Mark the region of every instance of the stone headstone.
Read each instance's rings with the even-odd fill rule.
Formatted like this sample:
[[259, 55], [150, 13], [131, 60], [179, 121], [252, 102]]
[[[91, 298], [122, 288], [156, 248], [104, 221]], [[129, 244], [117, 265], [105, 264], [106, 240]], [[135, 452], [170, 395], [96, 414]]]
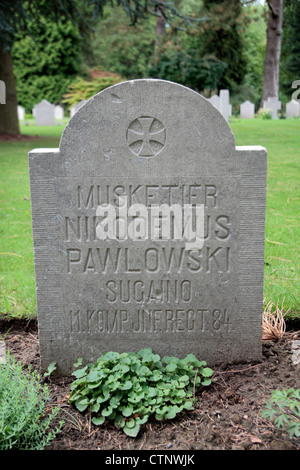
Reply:
[[36, 123], [37, 126], [48, 126], [55, 125], [55, 105], [54, 105], [50, 103], [46, 100], [42, 100], [39, 104], [35, 105], [34, 108]]
[[294, 99], [292, 100], [286, 104], [286, 117], [299, 117], [300, 115], [300, 102]]
[[220, 95], [220, 111], [226, 121], [228, 121], [230, 112], [229, 92], [229, 90], [220, 90], [219, 97]]
[[55, 108], [55, 119], [59, 120], [63, 120], [64, 118], [64, 110], [62, 106], [58, 105], [56, 105]]
[[6, 86], [4, 81], [0, 80], [0, 104], [6, 104]]
[[70, 108], [70, 117], [72, 118], [75, 114], [87, 101], [87, 100], [83, 99], [85, 100], [82, 100], [78, 103], [77, 103], [73, 106]]
[[270, 109], [272, 114], [272, 119], [276, 119], [278, 116], [278, 111], [282, 110], [281, 109], [281, 101], [279, 101], [277, 97], [268, 97], [268, 99], [267, 100], [263, 102], [263, 108], [266, 109]]
[[41, 366], [44, 371], [51, 362], [56, 362], [59, 375], [69, 374], [78, 358], [90, 363], [107, 351], [137, 351], [148, 346], [161, 355], [184, 357], [190, 352], [211, 364], [258, 360], [261, 356], [264, 259], [264, 233], [266, 182], [266, 150], [261, 147], [236, 147], [233, 134], [226, 120], [203, 96], [181, 85], [160, 80], [142, 79], [125, 82], [105, 89], [89, 100], [73, 117], [65, 128], [58, 149], [36, 149], [29, 152], [29, 161]]
[[255, 104], [249, 101], [246, 101], [240, 105], [240, 117], [243, 118], [254, 118], [255, 110]]
[[17, 106], [18, 118], [20, 120], [24, 120], [25, 116], [25, 111], [24, 107], [23, 107], [19, 105]]
[[218, 95], [214, 95], [210, 98], [208, 98], [208, 100], [219, 112], [220, 110], [220, 97]]
[[0, 340], [0, 365], [6, 363], [6, 346], [4, 341], [2, 340]]

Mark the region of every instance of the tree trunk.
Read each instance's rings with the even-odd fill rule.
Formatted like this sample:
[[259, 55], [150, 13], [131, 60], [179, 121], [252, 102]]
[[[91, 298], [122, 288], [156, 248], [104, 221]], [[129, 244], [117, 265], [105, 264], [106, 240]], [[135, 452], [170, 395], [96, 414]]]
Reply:
[[[157, 19], [156, 24], [155, 39], [155, 43], [154, 58], [157, 59], [157, 55], [159, 44], [160, 37], [164, 34], [166, 21], [162, 14]], [[165, 0], [162, 0], [162, 3], [165, 3]]]
[[262, 103], [270, 97], [278, 97], [279, 93], [279, 68], [281, 49], [282, 30], [283, 10], [283, 0], [267, 0], [268, 5], [270, 10], [267, 31], [267, 43], [264, 67], [263, 92]]
[[13, 66], [11, 54], [11, 51], [4, 51], [1, 42], [0, 45], [0, 79], [5, 83], [6, 93], [6, 104], [0, 104], [0, 134], [20, 135], [20, 130], [18, 117], [17, 110], [17, 98], [15, 81], [13, 71]]

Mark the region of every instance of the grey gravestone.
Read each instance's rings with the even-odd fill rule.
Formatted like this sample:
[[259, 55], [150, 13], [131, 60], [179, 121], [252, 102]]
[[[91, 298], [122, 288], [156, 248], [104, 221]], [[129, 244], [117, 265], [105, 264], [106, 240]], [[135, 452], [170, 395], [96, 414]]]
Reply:
[[6, 104], [6, 86], [4, 81], [0, 80], [0, 104]]
[[220, 111], [224, 118], [228, 121], [229, 116], [231, 112], [229, 98], [229, 90], [223, 89], [225, 90], [220, 90], [219, 97], [220, 95]]
[[24, 107], [23, 107], [19, 105], [17, 106], [18, 118], [20, 120], [24, 120], [25, 116], [25, 111]]
[[232, 106], [229, 101], [229, 90], [220, 90], [220, 96], [216, 95], [214, 95], [210, 98], [208, 98], [208, 101], [219, 111], [220, 111], [224, 118], [228, 121], [229, 116], [233, 115], [232, 114]]
[[[222, 115], [201, 95], [183, 86], [162, 80], [142, 79], [122, 83], [103, 90], [88, 101], [68, 123], [62, 136], [59, 149], [37, 149], [29, 152], [29, 160], [41, 367], [45, 371], [50, 362], [57, 362], [59, 375], [70, 374], [78, 357], [83, 358], [85, 363], [94, 361], [106, 351], [136, 351], [150, 346], [156, 354], [182, 357], [190, 352], [211, 364], [258, 360], [261, 356], [266, 179], [267, 151], [261, 147], [236, 147], [232, 132]], [[169, 237], [149, 236], [146, 230], [138, 240], [128, 236], [120, 240], [99, 235], [99, 228], [108, 217], [99, 215], [98, 207], [123, 207], [126, 195], [130, 210], [139, 204], [146, 208], [147, 215], [128, 211], [128, 223], [142, 226], [154, 205], [204, 207], [204, 244], [194, 248], [178, 237], [173, 225]]]
[[48, 126], [55, 125], [55, 105], [54, 105], [50, 103], [46, 100], [42, 100], [40, 103], [34, 106], [34, 113], [36, 121], [36, 125], [41, 126]]
[[240, 117], [243, 118], [254, 118], [255, 110], [255, 104], [249, 101], [246, 101], [240, 105]]
[[272, 114], [272, 119], [276, 119], [278, 117], [277, 113], [281, 110], [281, 101], [279, 101], [277, 97], [268, 97], [268, 98], [265, 102], [264, 100], [263, 107], [265, 109], [270, 109]]
[[55, 119], [59, 120], [63, 120], [64, 116], [64, 110], [62, 106], [58, 105], [56, 105], [55, 108]]
[[210, 98], [208, 98], [208, 101], [215, 106], [215, 108], [219, 110], [220, 112], [220, 97], [218, 95], [214, 95]]
[[0, 365], [6, 363], [6, 349], [5, 342], [2, 340], [0, 340]]
[[300, 115], [300, 102], [294, 99], [292, 100], [286, 104], [286, 117], [299, 117]]

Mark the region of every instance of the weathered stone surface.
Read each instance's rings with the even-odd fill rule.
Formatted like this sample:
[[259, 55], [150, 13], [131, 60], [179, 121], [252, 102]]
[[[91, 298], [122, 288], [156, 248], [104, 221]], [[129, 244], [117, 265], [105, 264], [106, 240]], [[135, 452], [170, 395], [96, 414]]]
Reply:
[[[57, 362], [59, 374], [68, 374], [79, 356], [89, 363], [106, 351], [135, 351], [150, 346], [157, 354], [183, 357], [190, 352], [212, 365], [221, 362], [259, 360], [261, 353], [261, 331], [263, 288], [265, 200], [266, 190], [266, 150], [261, 147], [235, 147], [234, 137], [225, 119], [205, 98], [185, 87], [169, 82], [145, 79], [126, 82], [110, 87], [91, 98], [70, 120], [63, 133], [59, 149], [37, 149], [29, 152], [29, 158], [40, 349], [43, 370], [53, 361]], [[128, 206], [139, 203], [149, 209], [152, 204], [191, 204], [204, 205], [204, 243], [202, 248], [189, 250], [185, 240], [176, 239], [172, 230], [170, 239], [147, 238], [138, 240], [98, 239], [98, 229], [102, 222], [97, 211], [98, 206], [105, 203], [116, 205], [120, 200], [118, 196], [128, 196]]]

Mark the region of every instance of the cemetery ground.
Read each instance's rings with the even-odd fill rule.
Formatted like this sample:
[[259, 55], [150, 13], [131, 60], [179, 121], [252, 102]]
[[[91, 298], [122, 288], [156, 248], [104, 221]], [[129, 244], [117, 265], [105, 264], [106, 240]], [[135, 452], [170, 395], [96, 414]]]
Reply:
[[[181, 414], [174, 420], [158, 422], [153, 419], [143, 426], [137, 438], [133, 439], [109, 425], [94, 428], [89, 414], [82, 415], [68, 404], [70, 378], [47, 378], [51, 394], [50, 408], [53, 404], [61, 407], [61, 417], [66, 421], [62, 431], [50, 445], [48, 450], [94, 450], [98, 449], [127, 450], [219, 450], [223, 449], [276, 450], [300, 450], [300, 439], [290, 439], [287, 433], [274, 427], [272, 423], [261, 416], [260, 412], [273, 390], [293, 387], [300, 388], [300, 365], [292, 363], [292, 342], [300, 338], [299, 287], [299, 144], [300, 119], [248, 120], [232, 119], [230, 123], [236, 140], [236, 145], [263, 145], [268, 151], [268, 165], [264, 294], [266, 301], [271, 301], [283, 308], [288, 329], [280, 341], [264, 341], [262, 361], [258, 363], [220, 365], [215, 367], [211, 385], [198, 391], [197, 395], [199, 399], [195, 410]], [[36, 319], [35, 287], [27, 152], [34, 148], [54, 148], [58, 146], [63, 126], [39, 127], [30, 125], [22, 127], [22, 133], [29, 137], [20, 140], [0, 142], [1, 174], [0, 197], [1, 201], [0, 240], [1, 285], [0, 302], [1, 321], [0, 337], [17, 360], [22, 361], [25, 369], [30, 363], [34, 368], [39, 369], [39, 355]]]

